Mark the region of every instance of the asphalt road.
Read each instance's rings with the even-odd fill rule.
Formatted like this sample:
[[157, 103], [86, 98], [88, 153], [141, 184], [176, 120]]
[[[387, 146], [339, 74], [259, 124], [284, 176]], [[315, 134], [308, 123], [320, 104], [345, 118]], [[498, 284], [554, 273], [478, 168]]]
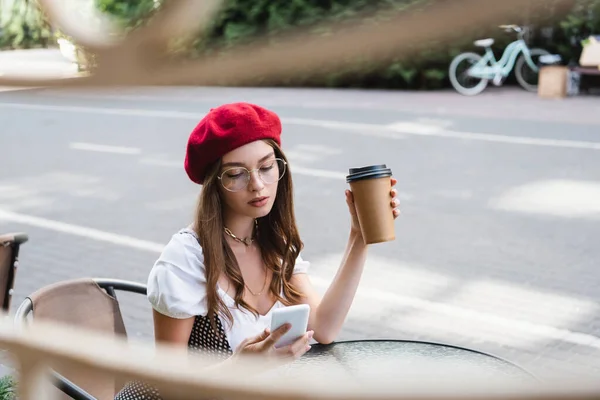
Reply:
[[[598, 98], [580, 98], [556, 102], [539, 100], [534, 95], [514, 90], [491, 90], [476, 98], [465, 98], [452, 93], [403, 93], [319, 90], [170, 88], [69, 91], [32, 90], [0, 92], [0, 231], [26, 231], [31, 240], [24, 245], [17, 279], [14, 308], [29, 293], [44, 285], [64, 279], [90, 275], [144, 281], [161, 248], [178, 229], [189, 224], [199, 188], [188, 180], [182, 167], [186, 140], [195, 123], [212, 107], [229, 101], [252, 101], [279, 111], [284, 125], [283, 142], [294, 175], [297, 215], [314, 284], [322, 291], [336, 271], [350, 226], [344, 198], [344, 175], [350, 167], [386, 162], [398, 180], [403, 215], [397, 220], [397, 241], [372, 246], [361, 288], [340, 338], [385, 338], [441, 341], [491, 352], [521, 365], [543, 377], [591, 377], [600, 372], [600, 113]], [[130, 336], [144, 341], [152, 338], [150, 309], [144, 298], [121, 294]]]

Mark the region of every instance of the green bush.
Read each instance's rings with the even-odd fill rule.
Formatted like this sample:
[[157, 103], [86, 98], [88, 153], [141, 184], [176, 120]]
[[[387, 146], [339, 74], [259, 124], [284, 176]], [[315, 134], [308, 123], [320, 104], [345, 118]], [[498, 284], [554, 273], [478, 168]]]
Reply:
[[50, 44], [55, 42], [49, 25], [45, 17], [40, 11], [39, 6], [35, 0], [15, 0], [9, 10], [0, 15], [9, 14], [0, 23], [0, 49], [12, 49], [33, 48], [46, 47]]
[[115, 18], [118, 24], [127, 31], [138, 28], [140, 26], [151, 16], [155, 8], [155, 2], [151, 0], [94, 0], [98, 9], [103, 12], [108, 14]]
[[17, 400], [16, 391], [16, 384], [13, 377], [8, 375], [0, 378], [0, 400]]
[[600, 35], [600, 0], [581, 0], [577, 1], [571, 13], [558, 21], [553, 27], [551, 35], [542, 43], [549, 51], [561, 54], [564, 60], [576, 64], [581, 54], [582, 49], [581, 42], [583, 40], [591, 35]]
[[[374, 23], [389, 16], [390, 12], [397, 12], [412, 7], [425, 7], [432, 1], [426, 0], [282, 0], [268, 1], [228, 0], [206, 32], [191, 45], [191, 53], [199, 56], [215, 48], [227, 48], [235, 44], [240, 44], [258, 37], [274, 42], [283, 34], [297, 28], [303, 28], [315, 35], [327, 35], [331, 31], [325, 24], [341, 22], [352, 24]], [[374, 63], [367, 59], [349, 60], [347, 64], [333, 73], [316, 76], [308, 75], [291, 77], [283, 81], [264, 80], [265, 84], [273, 85], [300, 86], [358, 87], [406, 87], [407, 82], [417, 81], [422, 71], [416, 69], [410, 64], [405, 64], [393, 59], [384, 65]]]

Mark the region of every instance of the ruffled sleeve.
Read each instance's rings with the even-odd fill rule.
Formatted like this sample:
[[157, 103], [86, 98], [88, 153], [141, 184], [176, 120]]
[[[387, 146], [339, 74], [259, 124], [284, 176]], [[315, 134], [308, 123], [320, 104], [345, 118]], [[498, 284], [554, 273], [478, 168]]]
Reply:
[[293, 272], [293, 274], [304, 274], [308, 272], [310, 266], [309, 262], [303, 259], [301, 255], [298, 255], [298, 256], [296, 260]]
[[192, 232], [181, 231], [173, 236], [154, 265], [149, 275], [147, 289], [147, 297], [154, 309], [162, 314], [174, 318], [182, 319], [207, 314], [206, 296], [206, 282], [205, 269], [202, 249]]

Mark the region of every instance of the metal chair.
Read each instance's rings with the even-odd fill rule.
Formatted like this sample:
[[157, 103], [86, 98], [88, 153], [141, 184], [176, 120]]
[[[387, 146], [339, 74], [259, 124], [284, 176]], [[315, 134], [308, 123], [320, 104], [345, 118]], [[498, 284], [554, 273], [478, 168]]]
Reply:
[[1, 307], [4, 312], [8, 313], [10, 309], [14, 285], [16, 272], [19, 263], [18, 258], [20, 245], [28, 241], [28, 235], [24, 233], [9, 233], [7, 234], [0, 235], [0, 295], [2, 298], [2, 303]]
[[[30, 316], [36, 319], [45, 319], [107, 333], [127, 336], [118, 300], [115, 291], [125, 291], [146, 295], [147, 291], [146, 285], [134, 282], [114, 279], [83, 278], [63, 281], [41, 288], [26, 298], [18, 308], [15, 314], [15, 323], [19, 326], [25, 325]], [[125, 382], [117, 382], [114, 377], [94, 376], [79, 373], [79, 371], [62, 368], [52, 372], [55, 379], [54, 385], [69, 398], [79, 400], [112, 400]]]

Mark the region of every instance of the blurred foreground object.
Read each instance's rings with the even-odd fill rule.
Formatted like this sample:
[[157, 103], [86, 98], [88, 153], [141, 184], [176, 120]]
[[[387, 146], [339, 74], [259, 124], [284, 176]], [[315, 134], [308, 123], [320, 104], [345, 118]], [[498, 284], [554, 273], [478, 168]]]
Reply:
[[[145, 296], [147, 292], [146, 285], [134, 282], [112, 279], [100, 279], [82, 278], [58, 282], [41, 288], [28, 296], [21, 304], [16, 312], [15, 321], [18, 326], [24, 326], [29, 317], [34, 316], [36, 320], [59, 322], [81, 329], [87, 329], [117, 337], [127, 337], [126, 331], [116, 291], [132, 292]], [[82, 390], [99, 399], [112, 399], [122, 387], [124, 382], [120, 382], [109, 376], [96, 376], [80, 370], [61, 366], [56, 372], [57, 386], [67, 393], [71, 393]]]
[[[523, 5], [522, 0], [506, 0], [502, 2], [488, 2], [485, 9], [478, 0], [433, 1], [424, 13], [416, 7], [401, 12], [387, 11], [386, 18], [375, 22], [365, 18], [364, 23], [338, 23], [326, 25], [332, 32], [327, 35], [316, 35], [298, 28], [294, 33], [282, 35], [274, 44], [262, 39], [216, 51], [197, 60], [172, 60], [168, 51], [170, 41], [202, 30], [221, 4], [218, 0], [195, 1], [191, 0], [164, 1], [145, 25], [125, 35], [98, 10], [88, 10], [84, 13], [67, 11], [68, 0], [39, 0], [48, 18], [66, 35], [94, 55], [94, 71], [88, 76], [64, 79], [26, 78], [15, 76], [0, 76], [0, 86], [75, 86], [118, 85], [249, 85], [265, 77], [280, 79], [301, 74], [324, 74], [358, 59], [381, 60], [392, 57], [408, 57], [419, 45], [432, 41], [443, 42], [460, 36], [469, 29], [498, 25], [510, 20]], [[572, 8], [575, 0], [553, 0], [551, 5], [554, 14], [561, 14]], [[550, 7], [547, 0], [530, 0], [528, 4], [532, 13]]]
[[20, 232], [18, 233], [9, 233], [0, 235], [0, 295], [2, 299], [2, 312], [9, 312], [10, 308], [17, 269], [19, 265], [19, 251], [22, 244], [28, 241], [28, 234]]
[[291, 376], [279, 375], [274, 380], [271, 374], [256, 371], [273, 371], [274, 365], [262, 359], [246, 356], [229, 365], [226, 370], [215, 368], [208, 359], [187, 353], [186, 349], [165, 344], [155, 345], [130, 341], [121, 336], [116, 336], [48, 321], [35, 321], [25, 329], [17, 328], [4, 317], [0, 323], [0, 347], [8, 351], [19, 364], [18, 388], [20, 400], [47, 400], [52, 398], [47, 373], [49, 368], [70, 368], [92, 376], [116, 377], [120, 381], [144, 381], [157, 388], [168, 399], [218, 398], [223, 399], [373, 399], [422, 399], [439, 400], [455, 398], [508, 400], [567, 399], [577, 400], [600, 399], [597, 383], [587, 385], [581, 382], [558, 382], [532, 385], [516, 384], [484, 375], [479, 376], [478, 371], [425, 361], [408, 365], [397, 370], [398, 379], [382, 378], [378, 373], [378, 365], [369, 365], [371, 372], [368, 380], [358, 380], [350, 375], [316, 374], [300, 369]]
[[[331, 380], [344, 382], [351, 379], [354, 385], [369, 384], [373, 381], [392, 382], [397, 387], [406, 389], [425, 380], [444, 384], [445, 388], [451, 388], [465, 376], [477, 384], [491, 380], [494, 385], [510, 386], [536, 383], [535, 378], [520, 367], [491, 355], [464, 348], [436, 343], [398, 340], [361, 340], [334, 343], [330, 345], [314, 345], [311, 351], [295, 362], [261, 373], [259, 378], [266, 384], [270, 381], [285, 378], [292, 380], [299, 376], [312, 383], [316, 377], [325, 384]], [[148, 292], [145, 284], [113, 279], [81, 278], [62, 281], [40, 288], [26, 298], [16, 311], [15, 320], [17, 328], [28, 328], [28, 321], [61, 323], [77, 329], [84, 329], [120, 339], [127, 337], [125, 326], [121, 312], [121, 305], [116, 292], [125, 291], [144, 295]], [[51, 373], [55, 387], [79, 400], [101, 399], [113, 399], [126, 383], [121, 376], [94, 373], [74, 366], [59, 364]], [[201, 353], [200, 358], [207, 358], [208, 353]]]

